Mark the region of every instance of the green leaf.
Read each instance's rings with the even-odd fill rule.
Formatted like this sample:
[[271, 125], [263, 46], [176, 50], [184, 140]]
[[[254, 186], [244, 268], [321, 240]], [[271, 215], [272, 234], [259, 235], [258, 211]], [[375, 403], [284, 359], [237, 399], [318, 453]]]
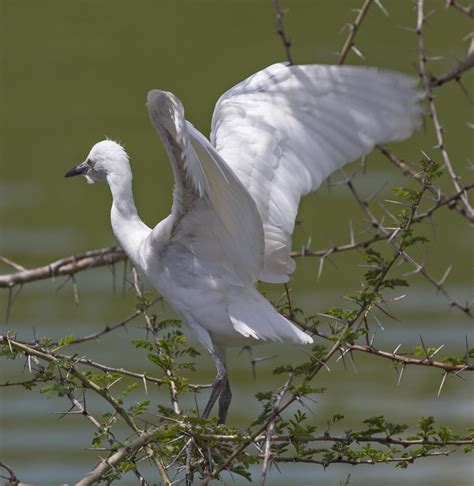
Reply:
[[428, 416], [430, 417], [421, 417], [418, 421], [418, 426], [421, 430], [422, 431], [424, 436], [430, 436], [435, 434], [434, 427], [433, 428], [435, 421], [433, 416]]
[[131, 341], [133, 345], [134, 344], [137, 349], [140, 348], [142, 348], [152, 352], [154, 347], [152, 343], [143, 339], [134, 339]]
[[69, 335], [59, 340], [58, 345], [61, 347], [70, 345], [74, 340], [74, 336], [73, 335]]

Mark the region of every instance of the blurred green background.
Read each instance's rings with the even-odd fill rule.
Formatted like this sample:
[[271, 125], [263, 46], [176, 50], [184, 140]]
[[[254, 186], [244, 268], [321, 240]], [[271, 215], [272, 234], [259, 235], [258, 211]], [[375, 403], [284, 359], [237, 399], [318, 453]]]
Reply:
[[[0, 254], [27, 266], [35, 266], [88, 249], [114, 244], [109, 221], [110, 196], [105, 186], [87, 186], [83, 180], [63, 180], [65, 171], [84, 159], [93, 143], [108, 136], [123, 143], [132, 159], [136, 204], [143, 219], [150, 227], [168, 215], [171, 202], [172, 177], [170, 165], [148, 119], [144, 104], [147, 91], [152, 88], [168, 89], [181, 98], [188, 118], [207, 136], [214, 104], [221, 93], [257, 70], [284, 59], [284, 51], [275, 30], [271, 1], [164, 0], [0, 0]], [[334, 361], [318, 378], [317, 386], [328, 386], [328, 393], [319, 397], [310, 420], [323, 429], [327, 418], [337, 412], [347, 416], [341, 428], [356, 428], [364, 418], [383, 412], [390, 420], [413, 424], [420, 415], [433, 415], [459, 432], [473, 421], [471, 376], [464, 381], [449, 377], [439, 399], [436, 395], [442, 374], [434, 369], [407, 369], [400, 387], [390, 363], [356, 355], [356, 370]], [[73, 416], [60, 420], [53, 412], [66, 411], [70, 403], [13, 387], [0, 389], [0, 460], [10, 464], [23, 482], [46, 486], [76, 481], [95, 464], [97, 453], [87, 449], [95, 429], [81, 417]], [[58, 290], [63, 279], [27, 285], [16, 298], [8, 323], [4, 319], [9, 293], [0, 291], [0, 330], [12, 330], [22, 339], [33, 340], [33, 328], [42, 337], [81, 336], [118, 321], [132, 312], [136, 299], [131, 291], [121, 292], [122, 266], [117, 266], [115, 291], [111, 269], [101, 268], [77, 276], [80, 304], [75, 306], [71, 282]], [[466, 336], [473, 338], [471, 320], [447, 306], [444, 298], [416, 274], [405, 299], [391, 307], [400, 320], [391, 322], [381, 315], [385, 331], [378, 330], [378, 344], [390, 350], [402, 342], [402, 351], [419, 344], [420, 333], [429, 347], [445, 344], [446, 355], [462, 352]], [[399, 485], [472, 485], [472, 459], [459, 451], [448, 458], [423, 460], [403, 471], [389, 465], [357, 468], [285, 465], [272, 469], [269, 484], [279, 486], [291, 479], [302, 485], [336, 485], [350, 474], [352, 486]], [[333, 63], [361, 0], [281, 0], [282, 8], [290, 8], [285, 20], [296, 63]], [[366, 62], [349, 53], [348, 63], [374, 65], [415, 74], [417, 58], [415, 34], [405, 28], [415, 26], [416, 14], [413, 1], [383, 0], [389, 16], [373, 5], [356, 42], [366, 57]], [[294, 243], [296, 250], [311, 237], [313, 250], [349, 242], [349, 220], [358, 238], [363, 238], [367, 222], [338, 174], [326, 185], [302, 203]], [[454, 298], [464, 302], [472, 297], [472, 236], [465, 221], [445, 208], [421, 229], [433, 242], [416, 255], [438, 279], [453, 264], [446, 286]], [[347, 303], [342, 296], [359, 287], [361, 254], [337, 254], [317, 282], [318, 259], [301, 259], [291, 283], [295, 302], [309, 314]], [[277, 387], [283, 380], [270, 372], [277, 364], [304, 359], [304, 351], [296, 346], [268, 346], [254, 348], [255, 357], [278, 356], [260, 364], [254, 381], [247, 356], [231, 349], [229, 359], [234, 396], [228, 423], [245, 425], [259, 409], [253, 393]], [[467, 51], [466, 35], [472, 27], [466, 15], [444, 7], [444, 0], [427, 1], [426, 12], [434, 11], [425, 29], [429, 55], [444, 58], [429, 65], [436, 75], [450, 69]], [[468, 179], [467, 161], [472, 155], [472, 108], [459, 86], [452, 83], [436, 91], [439, 114], [446, 127], [446, 143], [459, 174]], [[130, 350], [129, 340], [145, 334], [139, 322], [74, 351], [111, 365], [142, 371], [148, 366], [142, 354]], [[380, 189], [377, 201], [392, 197], [390, 187], [413, 184], [380, 155], [370, 154], [364, 174], [358, 161], [349, 167], [360, 193], [366, 197]], [[409, 141], [393, 146], [397, 154], [414, 163], [421, 158], [421, 149], [439, 160], [430, 123]], [[28, 379], [20, 362], [0, 362], [1, 381]], [[193, 382], [211, 382], [215, 371], [206, 354], [202, 354]], [[96, 416], [105, 410], [102, 402], [92, 399], [88, 405]], [[278, 286], [264, 286], [273, 299], [284, 291]], [[162, 317], [172, 315], [167, 305], [156, 309]], [[166, 399], [153, 389], [152, 404]], [[472, 93], [472, 73], [463, 79]], [[446, 176], [441, 183], [446, 192], [452, 189]], [[398, 275], [410, 269], [403, 266], [395, 271]], [[374, 201], [374, 210], [381, 216], [382, 210]]]

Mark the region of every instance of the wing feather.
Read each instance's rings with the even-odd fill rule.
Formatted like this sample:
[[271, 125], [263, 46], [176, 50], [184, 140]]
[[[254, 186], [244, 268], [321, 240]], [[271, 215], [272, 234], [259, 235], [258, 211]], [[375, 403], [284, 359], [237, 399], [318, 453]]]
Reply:
[[[154, 90], [148, 94], [147, 106], [152, 123], [164, 144], [172, 163], [175, 181], [171, 219], [166, 222], [171, 228], [169, 232], [170, 244], [183, 245], [197, 257], [201, 264], [214, 267], [217, 262], [228, 270], [229, 275], [235, 274], [241, 283], [256, 282], [263, 266], [264, 238], [262, 223], [255, 203], [240, 181], [205, 137], [184, 118], [184, 109], [179, 99], [169, 92]], [[158, 225], [152, 235], [157, 239], [162, 238], [162, 226]]]
[[263, 223], [265, 238], [264, 267], [259, 279], [270, 282], [285, 282], [296, 266], [290, 256], [292, 234], [300, 198], [318, 187], [330, 174], [344, 165], [370, 152], [376, 144], [406, 139], [419, 126], [421, 111], [415, 79], [403, 74], [364, 67], [311, 65], [291, 66], [280, 63], [271, 66], [253, 75], [225, 93], [216, 104], [212, 122], [211, 142], [237, 175], [254, 198]]

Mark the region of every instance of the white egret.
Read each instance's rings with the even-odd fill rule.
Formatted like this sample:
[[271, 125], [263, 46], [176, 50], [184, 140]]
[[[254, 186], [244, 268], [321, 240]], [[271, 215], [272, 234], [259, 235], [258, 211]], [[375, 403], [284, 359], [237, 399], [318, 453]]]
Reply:
[[116, 237], [133, 263], [169, 303], [213, 357], [218, 372], [203, 417], [208, 417], [215, 402], [219, 399], [219, 421], [224, 423], [231, 398], [225, 358], [225, 347], [268, 341], [288, 341], [299, 344], [312, 343], [312, 338], [278, 313], [256, 289], [257, 280], [274, 283], [287, 282], [296, 265], [290, 255], [291, 239], [300, 198], [316, 189], [333, 171], [371, 151], [376, 144], [406, 139], [419, 124], [421, 109], [415, 80], [407, 75], [373, 68], [317, 65], [289, 65], [280, 62], [254, 74], [225, 93], [218, 101], [214, 111], [210, 141], [185, 119], [183, 106], [177, 97], [168, 92], [153, 90], [148, 93], [147, 107], [151, 121], [162, 141], [171, 160], [175, 183], [171, 214], [151, 230], [138, 217], [132, 194], [132, 175], [127, 154], [120, 145], [110, 140], [104, 140], [94, 145], [86, 160], [67, 173], [66, 177], [83, 174], [89, 182], [107, 181], [112, 194], [111, 224]]

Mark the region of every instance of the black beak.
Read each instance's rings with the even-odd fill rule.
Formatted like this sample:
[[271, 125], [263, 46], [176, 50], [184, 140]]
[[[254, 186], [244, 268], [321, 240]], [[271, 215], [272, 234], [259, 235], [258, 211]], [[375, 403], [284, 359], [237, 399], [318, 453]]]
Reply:
[[88, 172], [89, 168], [90, 168], [87, 162], [83, 162], [67, 172], [65, 175], [66, 178], [84, 174]]

